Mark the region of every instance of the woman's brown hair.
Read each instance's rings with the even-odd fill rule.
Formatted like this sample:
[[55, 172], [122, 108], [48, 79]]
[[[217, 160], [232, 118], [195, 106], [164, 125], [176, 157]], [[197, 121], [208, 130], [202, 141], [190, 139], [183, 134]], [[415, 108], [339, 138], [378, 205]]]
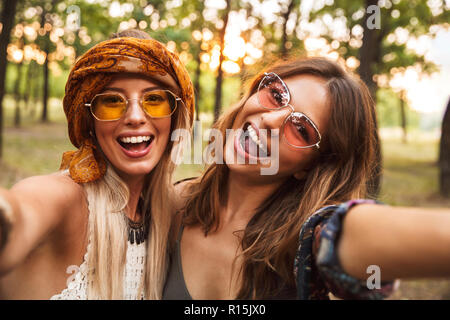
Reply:
[[[241, 235], [242, 257], [243, 264], [240, 270], [241, 286], [236, 299], [267, 299], [278, 295], [282, 289], [295, 295], [295, 281], [293, 273], [294, 256], [297, 248], [300, 229], [306, 220], [321, 207], [346, 201], [351, 199], [368, 197], [369, 184], [376, 173], [377, 163], [378, 138], [376, 130], [376, 119], [373, 101], [367, 88], [362, 81], [348, 73], [336, 63], [323, 58], [308, 58], [283, 62], [268, 68], [265, 72], [274, 72], [284, 79], [301, 74], [314, 75], [326, 80], [330, 107], [329, 134], [323, 138], [320, 154], [303, 179], [290, 178], [258, 207], [252, 218]], [[219, 227], [219, 207], [225, 203], [227, 186], [228, 168], [225, 164], [211, 164], [201, 177], [191, 184], [189, 190], [192, 195], [185, 206], [184, 224], [189, 225], [201, 225], [205, 235]], [[263, 72], [252, 81], [248, 91], [238, 104], [223, 115], [214, 126], [225, 136], [225, 130], [232, 127], [235, 118], [246, 102], [256, 91]]]

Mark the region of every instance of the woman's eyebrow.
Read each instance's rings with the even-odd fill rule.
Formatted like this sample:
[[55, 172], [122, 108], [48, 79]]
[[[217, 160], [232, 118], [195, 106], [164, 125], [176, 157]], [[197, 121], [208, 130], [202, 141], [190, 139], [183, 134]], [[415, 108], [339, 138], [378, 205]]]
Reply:
[[106, 87], [102, 90], [107, 91], [107, 90], [114, 91], [118, 91], [124, 93], [125, 93], [125, 90], [121, 88], [117, 87]]
[[318, 125], [316, 120], [313, 119], [310, 114], [303, 111], [303, 105], [300, 111], [298, 109], [297, 111], [295, 107], [292, 103], [292, 95], [290, 90], [286, 83], [285, 84], [288, 90], [290, 98], [290, 100], [288, 104], [291, 105], [294, 110], [294, 112], [299, 112], [303, 114], [309, 118], [312, 121], [319, 131], [320, 131], [319, 125]]
[[[124, 88], [114, 87], [108, 87], [104, 88], [104, 91], [110, 90], [111, 91], [118, 91], [122, 93], [126, 93], [126, 90], [122, 89]], [[158, 89], [163, 89], [162, 87], [155, 85], [157, 86], [152, 86], [142, 89], [141, 92], [142, 93], [153, 90]]]
[[177, 94], [181, 93], [179, 91], [178, 85], [174, 87], [170, 82], [161, 80], [162, 79], [157, 79], [153, 78], [152, 81], [156, 82], [160, 87], [160, 89], [166, 89], [171, 91]]
[[151, 91], [157, 89], [161, 89], [165, 90], [165, 88], [160, 86], [150, 86], [152, 87], [148, 87], [142, 90], [141, 92], [143, 93], [149, 91]]

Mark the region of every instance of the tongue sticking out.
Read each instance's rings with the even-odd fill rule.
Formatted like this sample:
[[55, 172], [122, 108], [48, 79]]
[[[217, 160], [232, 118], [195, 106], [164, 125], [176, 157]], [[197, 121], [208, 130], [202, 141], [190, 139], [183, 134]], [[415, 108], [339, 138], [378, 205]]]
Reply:
[[247, 136], [245, 136], [244, 141], [244, 148], [245, 152], [255, 157], [258, 157], [258, 153], [259, 149], [258, 145], [249, 137]]
[[250, 133], [246, 130], [241, 134], [240, 138], [240, 142], [243, 149], [246, 153], [254, 157], [257, 157], [264, 158], [268, 156], [267, 148], [261, 147], [250, 137]]

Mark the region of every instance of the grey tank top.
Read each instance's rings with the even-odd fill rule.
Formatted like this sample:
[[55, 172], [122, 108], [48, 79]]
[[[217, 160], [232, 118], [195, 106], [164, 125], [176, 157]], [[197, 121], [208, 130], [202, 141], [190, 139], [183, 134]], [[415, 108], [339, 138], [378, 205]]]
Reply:
[[176, 242], [175, 249], [170, 257], [170, 261], [171, 261], [163, 293], [162, 300], [193, 300], [189, 293], [184, 279], [182, 267], [181, 256], [181, 251], [180, 246], [181, 238], [183, 231], [183, 225], [180, 229]]
[[[166, 280], [165, 286], [163, 292], [162, 300], [193, 300], [187, 288], [184, 277], [183, 272], [181, 258], [181, 246], [180, 248], [181, 238], [184, 228], [185, 227], [181, 226], [176, 242], [175, 248], [171, 255], [170, 260], [170, 265]], [[283, 285], [281, 285], [281, 290], [276, 296], [265, 298], [271, 300], [287, 300], [296, 299], [296, 292], [294, 288], [289, 289]]]

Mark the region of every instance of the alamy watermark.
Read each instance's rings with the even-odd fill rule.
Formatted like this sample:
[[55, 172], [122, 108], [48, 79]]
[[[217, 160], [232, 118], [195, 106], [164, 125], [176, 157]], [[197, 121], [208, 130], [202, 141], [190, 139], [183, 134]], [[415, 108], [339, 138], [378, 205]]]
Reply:
[[[253, 137], [247, 132], [245, 132], [241, 129], [226, 129], [226, 136], [224, 137], [221, 131], [213, 128], [203, 132], [200, 121], [194, 121], [193, 138], [190, 130], [181, 128], [174, 130], [171, 135], [171, 141], [178, 142], [175, 146], [170, 159], [176, 164], [210, 164], [214, 163], [231, 165], [232, 164], [249, 164], [253, 165], [260, 164], [260, 169], [261, 175], [274, 175], [278, 173], [279, 167], [279, 141], [280, 135], [278, 129], [270, 130], [270, 149], [267, 142], [269, 138], [268, 130], [263, 129], [259, 129], [257, 137]], [[203, 142], [209, 142], [204, 149]]]
[[381, 270], [379, 266], [377, 265], [369, 265], [366, 270], [366, 273], [371, 275], [367, 278], [366, 283], [366, 285], [369, 290], [380, 289], [381, 289]]
[[80, 8], [76, 5], [70, 5], [66, 10], [67, 15], [66, 22], [66, 26], [69, 30], [74, 31], [74, 32], [79, 30], [81, 25], [81, 12]]
[[377, 5], [371, 5], [366, 8], [366, 14], [368, 14], [366, 22], [367, 26], [367, 28], [371, 30], [374, 29], [380, 29], [381, 27], [381, 20], [380, 7]]
[[80, 267], [76, 265], [69, 265], [66, 270], [66, 273], [70, 275], [66, 281], [66, 286], [69, 287], [69, 284], [73, 281], [75, 280], [76, 274], [80, 272]]

